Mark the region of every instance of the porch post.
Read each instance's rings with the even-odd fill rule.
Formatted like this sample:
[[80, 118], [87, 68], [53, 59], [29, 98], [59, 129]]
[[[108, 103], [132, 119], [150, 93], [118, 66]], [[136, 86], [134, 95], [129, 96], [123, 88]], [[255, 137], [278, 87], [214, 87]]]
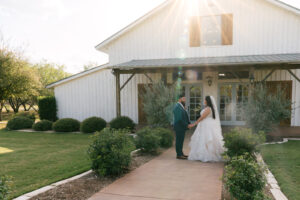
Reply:
[[254, 67], [251, 67], [249, 71], [249, 77], [250, 85], [249, 96], [250, 98], [253, 94], [254, 86], [254, 79], [253, 82], [251, 82], [251, 79], [254, 78]]
[[120, 88], [120, 74], [119, 70], [114, 70], [114, 74], [116, 79], [115, 78], [116, 82], [116, 111], [117, 117], [121, 116], [121, 106], [120, 91], [121, 91]]

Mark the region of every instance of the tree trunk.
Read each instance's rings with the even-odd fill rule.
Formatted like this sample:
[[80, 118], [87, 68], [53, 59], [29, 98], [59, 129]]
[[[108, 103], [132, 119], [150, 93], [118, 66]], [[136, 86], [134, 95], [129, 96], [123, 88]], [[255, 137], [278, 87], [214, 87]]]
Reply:
[[2, 121], [2, 112], [4, 105], [4, 103], [2, 102], [0, 102], [0, 121]]
[[9, 98], [9, 103], [12, 108], [14, 112], [14, 113], [18, 113], [20, 106], [21, 106], [21, 102], [20, 98], [12, 99], [14, 98]]

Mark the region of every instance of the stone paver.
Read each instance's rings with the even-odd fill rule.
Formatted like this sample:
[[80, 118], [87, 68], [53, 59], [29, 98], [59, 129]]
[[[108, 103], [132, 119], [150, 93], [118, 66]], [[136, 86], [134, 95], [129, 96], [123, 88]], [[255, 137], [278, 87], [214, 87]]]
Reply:
[[[88, 200], [138, 200], [136, 199], [145, 200], [158, 199], [179, 200], [221, 200], [222, 183], [221, 178], [223, 171], [223, 163], [203, 163], [199, 162], [175, 159], [175, 150], [173, 148], [168, 150], [161, 155], [147, 163], [121, 178], [94, 195]], [[188, 153], [187, 144], [185, 144], [185, 152]]]

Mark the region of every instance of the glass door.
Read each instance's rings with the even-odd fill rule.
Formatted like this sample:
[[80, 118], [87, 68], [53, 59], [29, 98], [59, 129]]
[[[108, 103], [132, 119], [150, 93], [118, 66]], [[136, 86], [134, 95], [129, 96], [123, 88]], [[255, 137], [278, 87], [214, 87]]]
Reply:
[[243, 108], [246, 104], [248, 100], [248, 96], [249, 88], [247, 84], [235, 83], [224, 83], [219, 86], [219, 106], [220, 118], [222, 125], [245, 125], [243, 113]]
[[197, 120], [199, 118], [202, 106], [202, 102], [203, 96], [202, 91], [203, 93], [202, 86], [200, 85], [185, 85], [185, 91], [187, 100], [186, 103], [188, 105], [186, 105], [189, 115], [191, 121], [193, 122]]

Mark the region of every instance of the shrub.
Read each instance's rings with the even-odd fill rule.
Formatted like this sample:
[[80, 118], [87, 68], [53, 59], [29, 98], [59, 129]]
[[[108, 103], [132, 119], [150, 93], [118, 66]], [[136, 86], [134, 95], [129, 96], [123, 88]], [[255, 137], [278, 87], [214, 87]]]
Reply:
[[7, 126], [8, 129], [11, 130], [17, 130], [21, 129], [32, 128], [32, 126], [34, 122], [34, 121], [26, 117], [16, 117], [8, 121]]
[[223, 178], [225, 182], [225, 186], [229, 191], [229, 192], [235, 199], [240, 200], [265, 200], [264, 196], [263, 191], [265, 184], [265, 179], [262, 167], [250, 156], [248, 154], [236, 157], [233, 157], [225, 168], [225, 174]]
[[33, 125], [32, 128], [36, 131], [45, 131], [52, 130], [52, 124], [54, 123], [48, 120], [42, 120], [38, 122]]
[[134, 149], [134, 145], [132, 141], [127, 134], [130, 131], [126, 130], [119, 130], [106, 128], [99, 132], [93, 137], [95, 138], [93, 142], [90, 146], [88, 150], [88, 154], [92, 162], [92, 168], [98, 175], [103, 176], [117, 176], [127, 171], [130, 165], [131, 161], [131, 153]]
[[106, 121], [103, 119], [99, 117], [92, 117], [85, 119], [81, 124], [81, 128], [80, 126], [81, 132], [88, 133], [92, 133], [98, 131], [100, 131], [106, 127]]
[[174, 137], [174, 133], [169, 129], [165, 128], [156, 128], [153, 130], [160, 138], [160, 146], [164, 148], [168, 148], [172, 146], [173, 144]]
[[253, 91], [253, 94], [244, 108], [244, 114], [247, 125], [252, 128], [254, 132], [263, 131], [267, 133], [273, 131], [275, 127], [279, 125], [282, 120], [289, 119], [291, 115], [291, 101], [285, 98], [284, 88], [277, 88], [277, 92], [273, 94], [268, 91], [268, 87], [262, 84], [263, 85], [257, 85]]
[[0, 200], [7, 200], [8, 198], [8, 194], [10, 193], [11, 189], [11, 181], [9, 177], [8, 176], [0, 175]]
[[54, 123], [52, 127], [54, 131], [59, 132], [74, 132], [79, 131], [80, 127], [80, 122], [77, 120], [70, 118], [62, 118], [64, 119], [60, 119]]
[[40, 119], [43, 120], [43, 119], [51, 121], [53, 121], [53, 122], [57, 120], [57, 112], [56, 101], [55, 97], [51, 96], [47, 96], [45, 97], [39, 97], [38, 99], [38, 103], [39, 111], [38, 111]]
[[31, 119], [33, 121], [37, 120], [36, 119], [35, 114], [30, 112], [20, 112], [18, 113], [17, 113], [13, 116], [16, 117], [25, 117]]
[[142, 152], [154, 154], [157, 153], [158, 150], [160, 146], [161, 141], [161, 137], [152, 129], [148, 127], [142, 129], [137, 132], [136, 143], [137, 148], [141, 148], [142, 150]]
[[161, 127], [169, 127], [173, 120], [173, 108], [175, 104], [177, 101], [177, 97], [180, 91], [176, 89], [176, 85], [167, 85], [163, 82], [161, 80], [161, 82], [153, 84], [153, 85], [145, 87], [145, 91], [141, 96], [143, 99], [143, 109], [145, 113], [147, 121], [148, 124], [152, 126]]
[[258, 134], [254, 134], [251, 129], [241, 128], [235, 128], [228, 133], [224, 134], [224, 139], [225, 143], [224, 145], [227, 149], [226, 154], [231, 157], [236, 156], [242, 155], [246, 153], [249, 153], [250, 155], [254, 155], [252, 154], [257, 151], [257, 145], [263, 143], [265, 140], [265, 136], [263, 132], [259, 132]]
[[120, 116], [122, 117], [117, 117], [110, 122], [110, 127], [114, 129], [128, 129], [133, 130], [135, 127], [135, 125], [132, 119], [126, 116]]

